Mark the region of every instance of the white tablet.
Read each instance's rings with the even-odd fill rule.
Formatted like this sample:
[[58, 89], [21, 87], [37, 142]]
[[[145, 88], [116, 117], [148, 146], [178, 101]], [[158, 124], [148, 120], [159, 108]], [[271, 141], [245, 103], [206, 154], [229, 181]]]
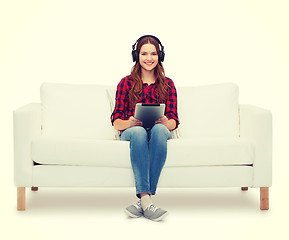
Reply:
[[141, 103], [137, 103], [136, 105], [134, 117], [139, 120], [142, 121], [143, 125], [144, 128], [149, 129], [153, 127], [155, 123], [155, 121], [164, 116], [165, 108], [165, 104], [155, 104]]

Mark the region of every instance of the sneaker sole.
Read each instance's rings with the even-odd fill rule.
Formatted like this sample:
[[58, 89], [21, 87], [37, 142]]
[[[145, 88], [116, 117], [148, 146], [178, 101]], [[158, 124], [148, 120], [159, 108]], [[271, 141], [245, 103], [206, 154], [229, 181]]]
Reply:
[[142, 216], [143, 215], [136, 215], [130, 212], [126, 209], [123, 211], [130, 217], [134, 218], [138, 218]]
[[147, 218], [148, 219], [149, 219], [156, 222], [163, 220], [168, 214], [168, 212], [165, 212], [164, 214], [159, 217], [155, 219]]

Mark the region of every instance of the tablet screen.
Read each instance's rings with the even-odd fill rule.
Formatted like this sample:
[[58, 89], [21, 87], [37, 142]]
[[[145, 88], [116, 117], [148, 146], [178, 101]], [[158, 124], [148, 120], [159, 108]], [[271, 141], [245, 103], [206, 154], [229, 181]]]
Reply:
[[136, 106], [135, 111], [135, 115], [134, 117], [141, 121], [142, 121], [143, 125], [144, 128], [149, 129], [153, 127], [155, 123], [155, 121], [164, 116], [165, 108], [165, 104], [155, 104], [141, 103], [137, 103]]

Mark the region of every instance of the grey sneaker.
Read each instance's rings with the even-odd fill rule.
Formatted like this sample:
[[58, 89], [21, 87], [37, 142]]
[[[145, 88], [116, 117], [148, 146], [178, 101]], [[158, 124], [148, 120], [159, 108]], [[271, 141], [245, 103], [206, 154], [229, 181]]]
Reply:
[[143, 211], [141, 205], [141, 200], [139, 200], [134, 204], [129, 206], [125, 209], [125, 213], [129, 216], [133, 218], [137, 218], [143, 216]]
[[163, 219], [165, 218], [163, 217], [166, 217], [168, 213], [164, 210], [155, 206], [154, 204], [150, 204], [145, 210], [143, 213], [144, 217], [151, 220], [155, 221], [159, 221]]

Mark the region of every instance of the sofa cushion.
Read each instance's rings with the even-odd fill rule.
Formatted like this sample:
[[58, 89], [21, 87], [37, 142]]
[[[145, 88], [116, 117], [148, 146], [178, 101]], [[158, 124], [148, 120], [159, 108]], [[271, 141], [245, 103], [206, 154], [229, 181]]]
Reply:
[[178, 111], [180, 122], [179, 129], [181, 137], [185, 138], [198, 137], [239, 137], [239, 115], [238, 92], [238, 88], [236, 84], [230, 83], [224, 83], [220, 84], [194, 87], [177, 87], [178, 101]]
[[106, 90], [107, 86], [95, 85], [68, 84], [50, 83], [43, 83], [41, 87], [42, 117], [42, 132], [43, 136], [83, 137], [86, 138], [109, 139], [114, 139], [114, 130], [111, 124], [110, 119], [111, 112]]
[[176, 139], [168, 141], [168, 149], [166, 166], [174, 167], [181, 166], [198, 166], [241, 165], [253, 165], [255, 157], [254, 145], [248, 141], [244, 139], [236, 138], [192, 138], [190, 139]]
[[[84, 139], [52, 137], [41, 137], [32, 141], [32, 148], [31, 155], [33, 161], [42, 164], [86, 166], [115, 167], [120, 167], [131, 168], [129, 143], [128, 141], [102, 140]], [[176, 139], [168, 140], [168, 153], [165, 167], [187, 166], [232, 165], [249, 165], [253, 164], [254, 154], [254, 146], [247, 141], [237, 138], [206, 138], [204, 139]]]
[[55, 137], [41, 137], [32, 141], [31, 152], [32, 160], [37, 163], [42, 164], [64, 165], [81, 166], [95, 166], [118, 167], [130, 167], [130, 155], [129, 142], [124, 141], [110, 140], [86, 139]]

